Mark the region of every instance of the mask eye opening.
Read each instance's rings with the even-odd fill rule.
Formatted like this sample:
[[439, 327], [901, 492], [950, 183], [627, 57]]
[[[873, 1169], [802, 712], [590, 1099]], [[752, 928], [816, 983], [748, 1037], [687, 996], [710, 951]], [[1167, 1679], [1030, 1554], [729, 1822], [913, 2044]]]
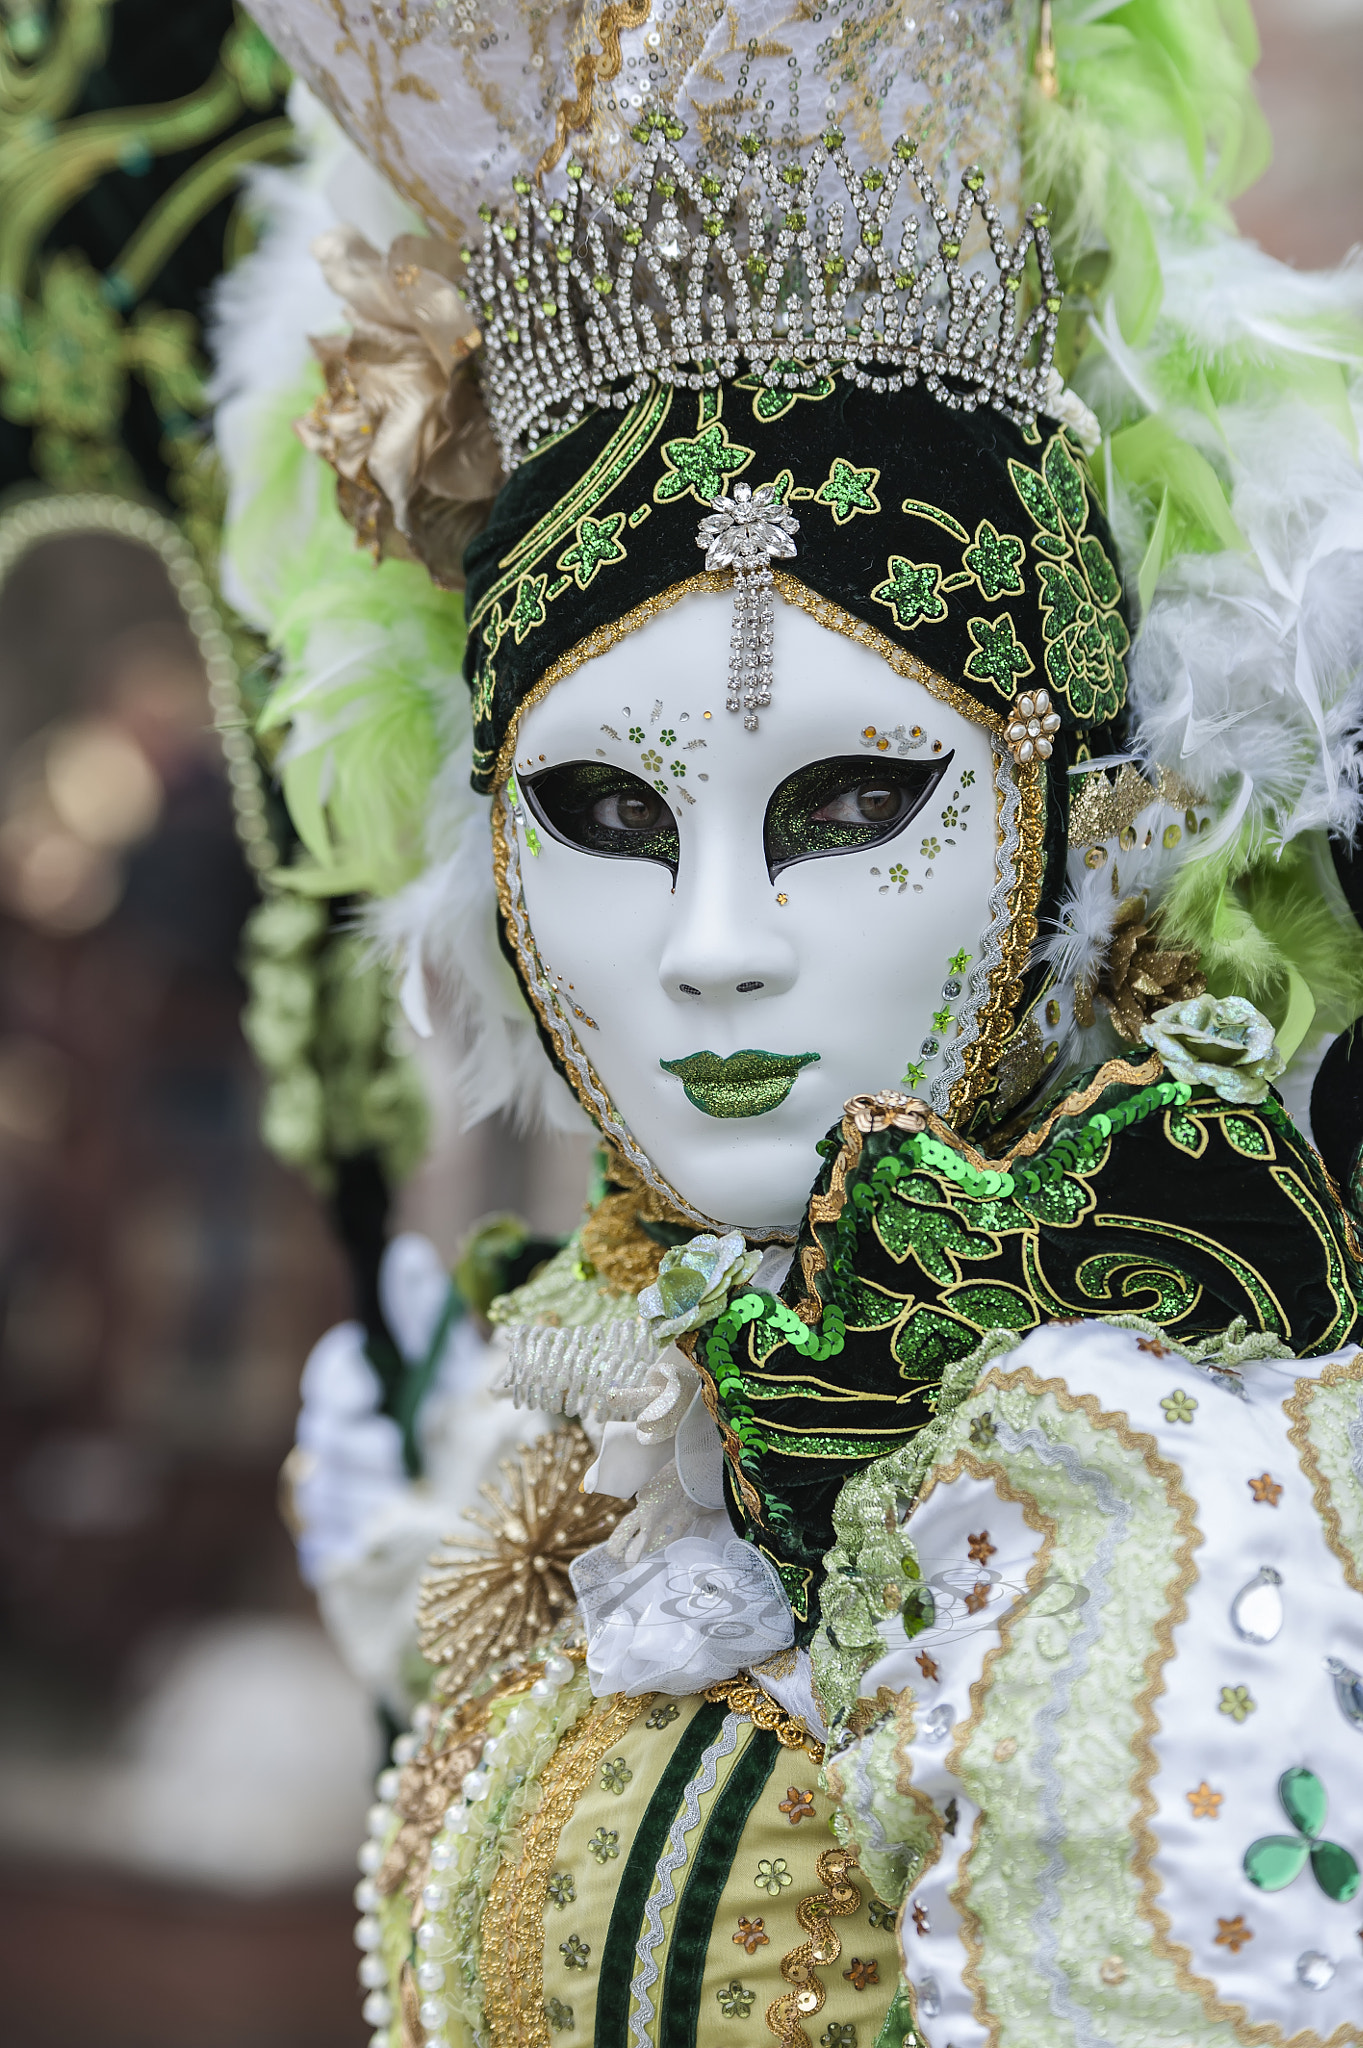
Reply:
[[[787, 777], [770, 798], [764, 822], [764, 850], [771, 881], [785, 869], [803, 862], [882, 847], [898, 836], [919, 815], [945, 777], [954, 757], [954, 750], [931, 760], [868, 761], [864, 756], [834, 757], [811, 763]], [[822, 822], [814, 815], [857, 789], [896, 783], [906, 798], [895, 817], [882, 823]]]
[[[522, 797], [536, 822], [548, 836], [573, 849], [601, 858], [650, 861], [668, 869], [675, 887], [680, 849], [676, 819], [665, 798], [642, 778], [609, 762], [580, 760], [559, 764], [517, 781]], [[662, 816], [652, 829], [630, 829], [602, 821], [597, 814], [612, 796], [642, 797], [661, 808]]]

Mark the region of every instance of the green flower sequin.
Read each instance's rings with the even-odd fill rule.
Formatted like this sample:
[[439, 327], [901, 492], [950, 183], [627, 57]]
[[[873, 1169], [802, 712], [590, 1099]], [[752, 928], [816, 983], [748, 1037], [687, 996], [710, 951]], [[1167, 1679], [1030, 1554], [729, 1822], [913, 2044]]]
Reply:
[[1233, 1719], [1238, 1725], [1243, 1723], [1251, 1713], [1257, 1711], [1257, 1703], [1252, 1697], [1247, 1687], [1243, 1684], [1235, 1687], [1223, 1686], [1220, 1692], [1219, 1711]]
[[575, 1879], [570, 1872], [557, 1872], [550, 1878], [547, 1889], [547, 1897], [560, 1910], [566, 1909], [569, 1904], [576, 1901]]
[[1168, 1422], [1172, 1424], [1179, 1423], [1192, 1424], [1194, 1414], [1199, 1404], [1196, 1398], [1180, 1388], [1161, 1400], [1160, 1405]]
[[892, 609], [900, 629], [907, 631], [919, 623], [936, 623], [948, 616], [948, 606], [940, 594], [942, 576], [940, 566], [935, 563], [914, 564], [895, 554], [888, 559], [888, 578], [873, 589], [871, 599]]
[[601, 1789], [617, 1795], [622, 1794], [634, 1775], [623, 1757], [616, 1757], [603, 1764], [601, 1774]]
[[708, 506], [725, 488], [728, 478], [742, 470], [752, 459], [754, 450], [729, 442], [726, 427], [718, 419], [705, 427], [694, 437], [676, 439], [663, 444], [661, 451], [668, 470], [654, 488], [655, 502], [664, 503], [689, 493]]
[[977, 528], [974, 543], [963, 551], [963, 564], [974, 579], [986, 601], [992, 602], [1003, 596], [1021, 596], [1025, 592], [1021, 570], [1025, 555], [1025, 543], [1016, 535], [999, 533], [989, 520], [982, 520]]
[[973, 681], [990, 683], [1002, 698], [1011, 700], [1021, 680], [1033, 671], [1035, 665], [1030, 654], [1018, 639], [1012, 614], [1005, 611], [996, 622], [976, 617], [967, 621], [968, 631], [975, 648], [965, 665], [964, 674]]
[[617, 1831], [599, 1827], [587, 1843], [588, 1852], [603, 1866], [606, 1862], [619, 1857], [619, 1835]]
[[722, 2014], [726, 2017], [746, 2019], [750, 2017], [756, 1997], [756, 1992], [743, 1986], [739, 1980], [733, 1979], [729, 1983], [718, 1988], [716, 1994]]
[[1271, 1893], [1292, 1884], [1309, 1860], [1319, 1888], [1333, 1901], [1346, 1904], [1358, 1894], [1361, 1879], [1358, 1862], [1346, 1847], [1320, 1838], [1328, 1807], [1326, 1791], [1318, 1776], [1306, 1768], [1292, 1768], [1281, 1775], [1278, 1785], [1279, 1800], [1295, 1834], [1268, 1836], [1256, 1840], [1246, 1852], [1242, 1863], [1247, 1877], [1260, 1889]]
[[858, 469], [841, 458], [835, 458], [827, 478], [814, 494], [815, 501], [830, 507], [837, 525], [844, 525], [858, 513], [875, 514], [882, 510], [874, 488], [882, 472], [877, 468]]
[[872, 1928], [893, 1927], [897, 1918], [895, 1909], [878, 1898], [873, 1896], [868, 1900], [868, 1917]]
[[590, 1946], [576, 1934], [572, 1934], [563, 1942], [559, 1944], [560, 1952], [564, 1955], [565, 1968], [586, 1970], [589, 1964]]
[[557, 566], [562, 570], [571, 572], [579, 589], [587, 589], [600, 567], [627, 559], [627, 550], [619, 538], [627, 516], [621, 511], [598, 521], [586, 515], [578, 521], [573, 544], [559, 556]]
[[644, 1725], [646, 1729], [660, 1731], [679, 1718], [680, 1710], [676, 1703], [670, 1701], [653, 1709], [647, 1717]]
[[997, 1429], [991, 1413], [986, 1412], [973, 1418], [970, 1424], [969, 1435], [971, 1443], [977, 1447], [987, 1447], [997, 1441]]
[[551, 2026], [555, 2032], [572, 2031], [576, 2029], [573, 2008], [556, 1997], [550, 1996], [545, 2002], [545, 2012]]
[[778, 1857], [774, 1859], [760, 1859], [754, 1881], [758, 1889], [776, 1898], [783, 1888], [789, 1887], [794, 1881], [784, 1858]]
[[858, 2048], [857, 2024], [850, 2022], [832, 2022], [820, 2036], [820, 2048]]

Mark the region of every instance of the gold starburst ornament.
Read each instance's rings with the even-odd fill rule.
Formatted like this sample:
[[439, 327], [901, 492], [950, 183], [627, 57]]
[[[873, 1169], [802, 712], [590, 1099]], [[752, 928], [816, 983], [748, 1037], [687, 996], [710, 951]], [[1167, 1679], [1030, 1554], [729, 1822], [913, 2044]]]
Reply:
[[607, 1495], [581, 1492], [581, 1481], [596, 1454], [584, 1431], [575, 1422], [539, 1438], [501, 1463], [502, 1484], [481, 1487], [488, 1510], [467, 1509], [464, 1519], [486, 1533], [480, 1538], [452, 1538], [433, 1556], [418, 1599], [418, 1627], [422, 1654], [439, 1669], [438, 1691], [447, 1698], [457, 1694], [491, 1664], [528, 1649], [551, 1634], [573, 1610], [576, 1601], [568, 1574], [571, 1563], [587, 1549], [607, 1539], [630, 1504]]

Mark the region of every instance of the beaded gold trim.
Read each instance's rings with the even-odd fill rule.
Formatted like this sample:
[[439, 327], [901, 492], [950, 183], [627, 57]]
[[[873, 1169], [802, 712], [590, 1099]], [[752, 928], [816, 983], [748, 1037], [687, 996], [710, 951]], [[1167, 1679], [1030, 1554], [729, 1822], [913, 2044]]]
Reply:
[[826, 1889], [802, 1899], [796, 1916], [810, 1938], [782, 1956], [781, 1974], [793, 1988], [773, 2001], [766, 2013], [766, 2027], [784, 2048], [810, 2048], [810, 2041], [800, 2021], [813, 2017], [824, 2005], [827, 1993], [813, 1965], [834, 1965], [843, 1951], [840, 1937], [831, 1924], [831, 1916], [845, 1917], [858, 1909], [862, 1901], [861, 1889], [851, 1881], [850, 1872], [858, 1866], [859, 1856], [855, 1846], [827, 1849], [817, 1858], [817, 1874]]
[[774, 1734], [783, 1748], [805, 1750], [817, 1765], [824, 1763], [825, 1747], [815, 1738], [802, 1718], [789, 1716], [762, 1688], [739, 1676], [706, 1688], [703, 1696], [708, 1702], [725, 1704], [734, 1712], [748, 1717], [757, 1728]]
[[494, 1878], [482, 1919], [482, 1975], [489, 2048], [552, 2048], [543, 1997], [544, 1919], [548, 1882], [564, 1826], [607, 1755], [656, 1696], [650, 1693], [635, 1697], [615, 1695], [566, 1733], [542, 1775], [540, 1805], [522, 1824], [520, 1861], [506, 1854]]
[[[947, 1112], [950, 1124], [963, 1125], [985, 1094], [1010, 1037], [1018, 1029], [1024, 977], [1038, 932], [1037, 914], [1043, 881], [1047, 783], [1045, 767], [1035, 762], [1011, 769], [1019, 794], [1017, 825], [1018, 841], [1012, 882], [1008, 892], [1008, 920], [999, 938], [1000, 959], [990, 974], [989, 994], [978, 1012], [973, 1041], [963, 1049], [963, 1074], [951, 1089]], [[1001, 813], [1003, 792], [996, 776]]]

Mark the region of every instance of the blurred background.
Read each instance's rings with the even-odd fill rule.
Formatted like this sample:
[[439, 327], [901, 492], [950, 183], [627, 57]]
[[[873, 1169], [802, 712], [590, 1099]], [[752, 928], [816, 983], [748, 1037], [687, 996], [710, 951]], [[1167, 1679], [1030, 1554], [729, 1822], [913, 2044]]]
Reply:
[[[261, 1077], [242, 1033], [241, 936], [280, 822], [239, 738], [252, 701], [251, 650], [206, 638], [194, 560], [209, 568], [218, 488], [206, 444], [201, 325], [210, 280], [252, 240], [237, 194], [243, 165], [288, 158], [281, 67], [232, 5], [122, 0], [0, 0], [0, 2011], [6, 2048], [357, 2048], [363, 2040], [351, 1941], [354, 1853], [382, 1740], [370, 1707], [327, 1646], [277, 1507], [277, 1474], [291, 1441], [301, 1363], [322, 1331], [354, 1312], [351, 1275], [332, 1223], [364, 1202], [374, 1154], [292, 1172], [260, 1142]], [[1363, 0], [1260, 0], [1261, 92], [1277, 145], [1274, 168], [1237, 210], [1246, 233], [1300, 268], [1340, 262], [1363, 234]], [[571, 1228], [586, 1178], [584, 1144], [523, 1140], [498, 1127], [460, 1133], [431, 1073], [432, 1147], [388, 1220], [425, 1231], [448, 1258], [477, 1216], [511, 1208], [540, 1233]], [[37, 512], [50, 492], [100, 493], [104, 529], [48, 532]], [[121, 497], [157, 503], [174, 516], [135, 533], [108, 508]]]

